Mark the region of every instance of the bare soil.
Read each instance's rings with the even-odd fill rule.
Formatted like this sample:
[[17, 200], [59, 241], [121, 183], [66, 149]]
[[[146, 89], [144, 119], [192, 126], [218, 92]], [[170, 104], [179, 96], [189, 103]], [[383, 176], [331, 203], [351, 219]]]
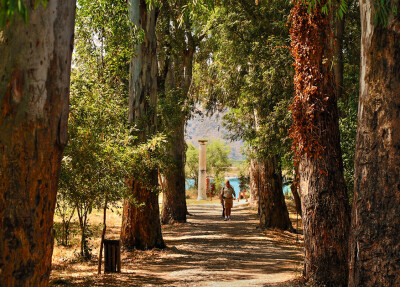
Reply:
[[[161, 250], [124, 252], [122, 256], [122, 274], [115, 274], [97, 275], [97, 264], [96, 260], [86, 263], [74, 262], [53, 257], [53, 269], [51, 277], [51, 286], [230, 286], [302, 286], [300, 278], [303, 258], [302, 243], [302, 237], [290, 232], [275, 230], [262, 230], [258, 228], [258, 221], [255, 212], [244, 203], [236, 204], [232, 210], [232, 221], [224, 221], [221, 216], [221, 207], [218, 203], [210, 204], [189, 205], [190, 215], [186, 224], [176, 224], [163, 227], [163, 234], [168, 248]], [[118, 238], [120, 226], [114, 226], [109, 233], [109, 238]], [[296, 228], [296, 222], [292, 225]], [[290, 211], [294, 209], [289, 206]], [[291, 218], [295, 219], [292, 213]]]

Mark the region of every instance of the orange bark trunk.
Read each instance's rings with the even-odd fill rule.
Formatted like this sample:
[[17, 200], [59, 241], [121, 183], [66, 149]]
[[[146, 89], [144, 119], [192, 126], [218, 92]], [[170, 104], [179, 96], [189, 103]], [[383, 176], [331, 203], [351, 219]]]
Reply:
[[29, 21], [27, 25], [17, 18], [5, 28], [0, 37], [0, 286], [47, 286], [50, 274], [53, 246], [53, 218], [56, 200], [57, 187], [63, 149], [67, 141], [67, 129], [70, 73], [75, 13], [75, 1], [49, 1], [46, 10], [40, 5], [38, 9], [34, 9], [33, 1], [27, 1], [29, 12]]

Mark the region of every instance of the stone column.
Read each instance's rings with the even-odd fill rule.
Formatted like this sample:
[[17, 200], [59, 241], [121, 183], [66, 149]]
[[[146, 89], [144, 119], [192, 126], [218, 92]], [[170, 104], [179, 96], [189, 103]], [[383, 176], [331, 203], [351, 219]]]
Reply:
[[198, 199], [196, 200], [206, 200], [207, 198], [206, 191], [207, 187], [207, 183], [206, 162], [206, 145], [208, 141], [206, 140], [199, 140], [200, 147], [199, 148], [199, 167], [198, 188]]

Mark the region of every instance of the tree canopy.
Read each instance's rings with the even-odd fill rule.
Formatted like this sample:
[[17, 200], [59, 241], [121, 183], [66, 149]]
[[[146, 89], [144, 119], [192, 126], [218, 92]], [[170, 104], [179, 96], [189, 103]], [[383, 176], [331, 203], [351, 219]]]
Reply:
[[[197, 186], [199, 173], [199, 150], [186, 141], [185, 128], [189, 119], [196, 113], [207, 115], [223, 113], [223, 125], [229, 132], [225, 139], [210, 140], [207, 145], [207, 174], [213, 178], [218, 190], [232, 162], [229, 158], [230, 148], [226, 141], [242, 140], [247, 161], [238, 170], [242, 188], [249, 187], [252, 207], [257, 206], [260, 227], [294, 231], [282, 189], [284, 181], [290, 182], [298, 214], [302, 215], [305, 256], [305, 280], [325, 286], [393, 286], [400, 282], [398, 268], [399, 174], [399, 42], [399, 1], [366, 0], [359, 2], [320, 0], [221, 1], [209, 0], [85, 0], [57, 1], [0, 0], [0, 227], [0, 285], [46, 285], [50, 274], [53, 245], [52, 228], [54, 212], [61, 217], [62, 225], [55, 225], [57, 241], [68, 246], [70, 223], [77, 214], [80, 231], [80, 258], [90, 259], [91, 212], [103, 208], [105, 225], [107, 208], [124, 206], [120, 239], [125, 247], [140, 249], [165, 248], [161, 224], [185, 223], [188, 212], [184, 179], [193, 178]], [[160, 192], [164, 192], [161, 221], [158, 201]]]

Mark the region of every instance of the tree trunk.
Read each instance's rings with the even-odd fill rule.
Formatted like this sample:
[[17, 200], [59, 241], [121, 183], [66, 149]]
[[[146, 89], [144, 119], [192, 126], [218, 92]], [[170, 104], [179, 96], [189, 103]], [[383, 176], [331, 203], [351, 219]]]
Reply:
[[173, 160], [173, 166], [165, 173], [165, 188], [163, 196], [163, 207], [161, 219], [163, 224], [170, 224], [176, 222], [186, 222], [187, 207], [186, 202], [185, 177], [185, 142], [184, 133], [185, 121], [181, 119], [181, 124], [176, 127], [174, 140], [171, 144], [170, 151], [171, 157]]
[[259, 164], [257, 160], [253, 159], [251, 159], [250, 164], [250, 205], [255, 208], [258, 208], [259, 204], [259, 188], [260, 184], [259, 179], [260, 174], [259, 173]]
[[324, 1], [317, 5], [309, 14], [302, 1], [297, 1], [292, 10], [292, 26], [291, 31], [292, 49], [295, 60], [296, 73], [295, 78], [296, 95], [292, 106], [293, 124], [291, 134], [299, 163], [300, 184], [304, 233], [305, 259], [305, 277], [312, 280], [316, 284], [331, 286], [346, 286], [348, 275], [347, 263], [349, 222], [349, 208], [344, 178], [339, 136], [338, 115], [334, 76], [331, 69], [333, 57], [332, 51], [333, 41], [330, 24], [335, 14], [331, 12], [327, 16], [320, 11]]
[[[333, 50], [334, 64], [333, 69], [335, 85], [336, 96], [338, 100], [342, 95], [343, 85], [343, 71], [344, 67], [343, 62], [343, 43], [345, 23], [344, 16], [342, 20], [338, 17], [331, 17], [334, 22], [334, 37]], [[340, 9], [337, 6], [336, 9]]]
[[89, 260], [91, 257], [87, 244], [87, 215], [88, 211], [85, 206], [84, 208], [79, 209], [78, 207], [77, 210], [78, 216], [81, 232], [81, 238], [80, 253], [81, 259], [85, 260]]
[[[141, 131], [140, 136], [140, 141], [145, 142], [148, 138], [156, 129], [156, 112], [155, 112], [157, 101], [157, 64], [156, 41], [155, 29], [156, 25], [156, 13], [155, 8], [149, 9], [146, 4], [146, 0], [131, 0], [130, 14], [133, 23], [144, 31], [144, 41], [136, 47], [136, 57], [131, 60], [131, 68], [129, 108], [129, 121], [136, 123]], [[124, 206], [122, 222], [121, 237], [122, 245], [128, 249], [136, 248], [144, 250], [148, 249], [165, 247], [161, 231], [161, 227], [159, 214], [158, 193], [144, 186], [158, 187], [158, 172], [155, 170], [150, 174], [151, 182], [145, 185], [141, 183], [136, 179], [132, 184], [132, 196], [136, 199], [139, 204], [145, 203], [144, 207], [139, 207], [127, 200], [124, 201]]]
[[277, 156], [266, 159], [260, 164], [260, 177], [261, 181], [260, 190], [260, 225], [264, 228], [276, 228], [293, 231], [293, 229], [285, 201], [282, 186], [282, 175]]
[[174, 25], [171, 25], [171, 20], [169, 15], [167, 28], [172, 30], [168, 30], [166, 34], [182, 45], [177, 48], [175, 43], [168, 43], [166, 46], [171, 50], [167, 52], [166, 68], [167, 74], [165, 77], [164, 91], [166, 96], [171, 97], [171, 102], [175, 103], [174, 113], [169, 115], [169, 119], [164, 119], [169, 133], [169, 152], [174, 165], [166, 172], [165, 177], [166, 188], [164, 191], [162, 217], [162, 223], [167, 224], [175, 222], [186, 222], [187, 209], [186, 200], [185, 179], [186, 147], [184, 133], [188, 111], [186, 107], [189, 95], [190, 88], [192, 81], [194, 53], [196, 44], [192, 36], [191, 25], [187, 22], [182, 26], [174, 20]]
[[302, 216], [301, 203], [301, 199], [299, 195], [299, 182], [298, 167], [296, 167], [295, 170], [294, 175], [293, 182], [291, 186], [291, 191], [294, 199], [297, 215], [298, 213], [301, 217]]
[[[260, 164], [258, 160], [256, 159], [251, 159], [250, 164], [250, 205], [255, 208], [256, 206], [258, 210], [258, 215], [260, 215], [260, 209], [261, 211], [260, 204]], [[259, 126], [259, 114], [258, 109], [254, 108], [253, 112], [254, 116], [254, 129], [258, 132], [260, 127]]]
[[291, 189], [293, 196], [293, 197], [295, 204], [296, 211], [298, 215], [302, 216], [301, 205], [301, 200], [300, 196], [298, 192], [298, 187], [296, 185], [292, 185], [292, 189]]
[[0, 286], [47, 286], [50, 275], [54, 236], [53, 225], [58, 179], [63, 149], [67, 141], [67, 129], [70, 73], [75, 13], [75, 1], [49, 1], [46, 10], [40, 4], [38, 9], [34, 9], [34, 2], [28, 1], [29, 20], [27, 25], [17, 17], [0, 32], [0, 202]]
[[99, 254], [98, 259], [98, 274], [101, 274], [101, 267], [102, 259], [103, 247], [105, 236], [106, 231], [107, 227], [106, 223], [107, 207], [108, 200], [107, 195], [106, 197], [103, 210], [103, 229], [101, 237]]
[[[362, 30], [360, 88], [360, 97], [355, 158], [354, 191], [350, 248], [350, 265], [349, 286], [400, 286], [400, 168], [400, 159], [399, 155], [400, 139], [400, 23], [399, 16], [389, 15], [387, 27], [373, 25], [374, 9], [374, 2], [370, 0], [360, 1]], [[398, 1], [395, 5], [400, 9]]]
[[[132, 189], [134, 198], [140, 203], [144, 203], [143, 207], [137, 207], [127, 200], [124, 201], [122, 226], [121, 235], [121, 240], [122, 244], [126, 249], [131, 250], [135, 248], [141, 250], [146, 250], [156, 248], [165, 248], [165, 244], [162, 235], [159, 214], [158, 195], [156, 192], [152, 192], [145, 188], [142, 188], [136, 180], [133, 184]], [[152, 183], [157, 185], [157, 180]]]

